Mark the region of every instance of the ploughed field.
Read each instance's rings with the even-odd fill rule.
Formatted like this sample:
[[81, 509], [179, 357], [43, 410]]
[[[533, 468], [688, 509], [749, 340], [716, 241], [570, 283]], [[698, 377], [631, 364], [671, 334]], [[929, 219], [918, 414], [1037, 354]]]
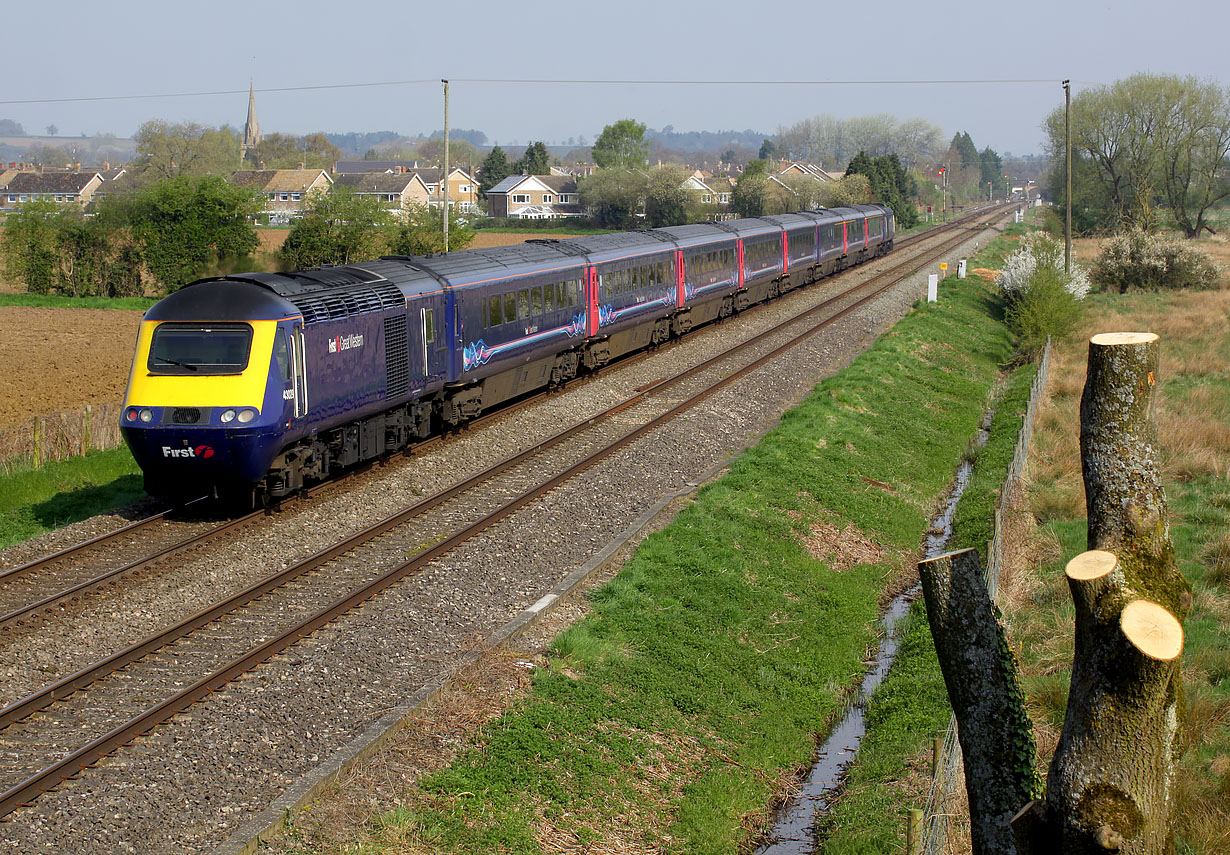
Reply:
[[126, 385], [141, 316], [141, 312], [103, 309], [77, 309], [0, 306], [0, 429], [21, 423], [35, 416], [96, 404], [121, 402]]
[[[44, 308], [0, 306], [0, 429], [19, 424], [33, 417], [95, 404], [121, 402], [126, 386], [141, 313], [121, 310]], [[473, 248], [519, 243], [537, 234], [478, 234]], [[287, 230], [261, 230], [263, 251], [275, 250], [287, 234]]]

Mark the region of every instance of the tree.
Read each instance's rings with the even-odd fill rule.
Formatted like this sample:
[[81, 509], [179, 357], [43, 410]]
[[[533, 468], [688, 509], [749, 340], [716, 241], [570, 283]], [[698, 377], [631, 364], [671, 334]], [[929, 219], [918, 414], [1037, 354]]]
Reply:
[[918, 215], [913, 199], [917, 192], [916, 184], [904, 169], [895, 153], [872, 158], [862, 150], [851, 161], [847, 168], [847, 175], [866, 175], [876, 200], [891, 207], [899, 227], [908, 229], [917, 223]]
[[[404, 217], [389, 228], [388, 253], [400, 255], [425, 255], [444, 251], [443, 221], [439, 211], [421, 203], [410, 203], [404, 213]], [[454, 207], [449, 209], [449, 251], [465, 249], [474, 240], [475, 234]]]
[[141, 125], [134, 137], [137, 147], [135, 170], [139, 177], [146, 180], [156, 180], [183, 175], [228, 175], [239, 167], [240, 159], [240, 137], [229, 127], [210, 128], [191, 122], [171, 124], [161, 120], [151, 120]]
[[593, 220], [603, 227], [626, 229], [636, 225], [646, 185], [646, 178], [642, 174], [621, 169], [601, 169], [578, 183], [580, 202]]
[[54, 124], [49, 124], [45, 129], [48, 135], [53, 137], [58, 135], [58, 127]]
[[129, 198], [115, 201], [124, 209], [115, 213], [125, 217], [140, 244], [147, 268], [169, 293], [204, 275], [219, 262], [247, 257], [260, 243], [250, 222], [262, 209], [263, 201], [255, 190], [234, 185], [220, 176], [181, 175], [142, 187]]
[[512, 174], [525, 175], [546, 175], [550, 173], [550, 154], [544, 143], [540, 141], [536, 141], [527, 148], [522, 158], [512, 165]]
[[484, 160], [480, 169], [480, 175], [479, 194], [484, 198], [490, 189], [509, 176], [513, 174], [505, 152], [497, 145]]
[[766, 161], [757, 159], [750, 162], [740, 176], [731, 197], [731, 207], [741, 217], [757, 217], [764, 214], [767, 200], [768, 184], [767, 166]]
[[[1149, 229], [1157, 225], [1156, 207], [1160, 204], [1168, 208], [1189, 238], [1205, 230], [1208, 210], [1230, 194], [1230, 180], [1225, 165], [1230, 153], [1230, 91], [1213, 83], [1202, 83], [1192, 77], [1138, 74], [1107, 86], [1084, 90], [1073, 97], [1071, 107], [1073, 159], [1082, 158], [1101, 190], [1094, 197], [1109, 200], [1113, 225], [1130, 224]], [[1046, 122], [1050, 152], [1061, 163], [1065, 137], [1064, 111], [1061, 107], [1049, 115]], [[1074, 162], [1074, 179], [1080, 175]]]
[[301, 166], [313, 169], [329, 169], [342, 155], [341, 150], [331, 142], [323, 132], [318, 132], [301, 137], [276, 133], [265, 135], [254, 151], [249, 153], [249, 159], [255, 167], [266, 169], [292, 169]]
[[648, 147], [645, 141], [646, 126], [631, 119], [623, 119], [605, 127], [593, 146], [593, 156], [595, 164], [602, 168], [620, 167], [629, 169], [642, 168], [648, 153]]
[[39, 294], [52, 293], [57, 263], [55, 218], [59, 212], [56, 203], [44, 199], [24, 204], [21, 211], [7, 215], [3, 233], [0, 237], [0, 243], [4, 256], [3, 270], [6, 281], [30, 293]]
[[22, 125], [14, 120], [6, 119], [0, 119], [0, 136], [25, 136], [26, 134]]
[[387, 229], [393, 217], [374, 199], [357, 195], [350, 187], [335, 184], [329, 193], [313, 195], [304, 216], [295, 222], [279, 254], [281, 261], [290, 268], [303, 268], [331, 264], [345, 264], [377, 257], [384, 250], [387, 240]]
[[774, 158], [776, 154], [776, 148], [774, 144], [771, 140], [766, 138], [762, 143], [758, 155], [758, 159], [763, 160], [768, 160]]
[[647, 224], [653, 228], [685, 224], [689, 219], [688, 210], [691, 197], [684, 184], [688, 177], [687, 169], [677, 166], [667, 165], [651, 170], [647, 183], [645, 198], [645, 215]]

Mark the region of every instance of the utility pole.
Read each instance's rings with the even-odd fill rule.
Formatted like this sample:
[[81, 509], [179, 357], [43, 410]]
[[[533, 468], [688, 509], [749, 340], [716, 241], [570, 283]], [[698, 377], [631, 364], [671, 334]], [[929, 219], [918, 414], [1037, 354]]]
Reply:
[[1066, 160], [1066, 210], [1065, 233], [1065, 274], [1071, 274], [1071, 251], [1072, 195], [1072, 160], [1070, 106], [1070, 80], [1064, 80], [1062, 84], [1065, 91], [1065, 138]]
[[444, 99], [444, 150], [443, 165], [441, 171], [441, 180], [443, 207], [443, 243], [444, 251], [448, 253], [449, 245], [448, 233], [449, 229], [449, 202], [448, 181], [449, 159], [449, 83], [448, 79], [443, 79]]

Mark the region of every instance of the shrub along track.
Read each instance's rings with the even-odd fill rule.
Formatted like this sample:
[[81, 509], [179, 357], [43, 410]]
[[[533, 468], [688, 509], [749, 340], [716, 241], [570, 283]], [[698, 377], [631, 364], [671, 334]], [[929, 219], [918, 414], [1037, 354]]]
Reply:
[[[190, 681], [188, 676], [170, 666], [179, 663], [166, 660], [185, 660], [210, 659], [217, 661], [225, 659], [218, 642], [221, 637], [249, 633], [264, 643], [252, 646], [252, 651], [245, 657], [237, 657], [233, 662], [222, 662], [216, 672], [199, 678], [195, 686], [170, 699], [165, 700], [156, 707], [133, 716], [130, 723], [114, 728], [114, 732], [75, 752], [77, 758], [68, 764], [50, 764], [58, 769], [49, 773], [36, 783], [14, 785], [5, 798], [6, 808], [29, 799], [33, 793], [54, 785], [55, 779], [75, 772], [79, 767], [78, 761], [89, 761], [125, 742], [152, 726], [159, 715], [166, 715], [219, 687], [224, 681], [249, 668], [255, 663], [266, 659], [279, 649], [291, 644], [305, 633], [326, 623], [348, 608], [372, 595], [378, 585], [389, 584], [439, 556], [446, 550], [477, 533], [483, 527], [490, 525], [528, 503], [536, 496], [553, 489], [573, 474], [594, 465], [601, 455], [610, 453], [610, 448], [626, 445], [649, 430], [647, 425], [623, 434], [613, 442], [607, 442], [608, 450], [594, 452], [571, 464], [553, 478], [522, 491], [513, 498], [507, 501], [484, 521], [475, 523], [455, 534], [445, 536], [450, 527], [456, 528], [456, 521], [445, 520], [440, 528], [427, 532], [420, 526], [410, 532], [400, 535], [401, 540], [390, 544], [396, 537], [384, 537], [384, 551], [403, 554], [408, 550], [414, 552], [414, 545], [439, 540], [434, 546], [424, 550], [417, 550], [418, 554], [412, 559], [393, 567], [382, 581], [372, 582], [368, 571], [368, 582], [348, 591], [347, 578], [362, 576], [364, 566], [375, 562], [369, 559], [349, 560], [342, 566], [349, 569], [336, 568], [328, 574], [331, 580], [328, 593], [315, 589], [303, 599], [303, 603], [295, 608], [300, 612], [314, 612], [298, 626], [293, 627], [282, 633], [280, 639], [269, 639], [273, 633], [264, 622], [265, 618], [249, 615], [236, 629], [208, 626], [204, 635], [187, 640], [186, 652], [165, 651], [154, 659], [153, 670], [159, 680], [182, 684]], [[39, 718], [44, 719], [67, 720], [74, 726], [79, 726], [82, 718], [89, 718], [88, 712], [106, 704], [97, 700], [82, 700], [78, 697], [79, 712], [65, 711], [49, 715], [45, 712]], [[728, 366], [711, 366], [706, 363], [685, 374], [692, 377], [708, 367], [710, 374], [727, 375], [712, 387], [720, 388], [734, 381], [740, 375], [754, 369], [756, 362], [735, 372]], [[131, 691], [133, 684], [139, 682], [130, 671], [124, 671], [115, 682], [120, 686], [115, 702], [119, 707], [126, 703], [120, 697], [146, 693]], [[545, 443], [533, 450], [537, 454], [545, 453], [551, 445], [562, 446], [564, 439], [574, 440], [566, 445], [574, 461], [577, 453], [575, 436], [578, 431], [568, 431], [553, 443]], [[515, 486], [506, 486], [498, 490], [490, 485], [491, 473], [471, 487], [481, 493], [506, 495], [509, 491], [517, 493]], [[306, 567], [315, 561], [317, 566], [331, 556], [320, 555], [280, 575], [284, 579], [306, 572]], [[33, 730], [29, 720], [11, 728], [3, 735], [20, 734], [19, 738], [31, 737]], [[710, 392], [698, 393], [675, 407], [672, 411], [659, 416], [658, 421], [664, 420], [673, 413], [691, 407], [700, 396]], [[643, 391], [658, 393], [651, 398], [656, 400], [662, 397], [666, 387], [682, 380], [682, 374], [679, 381], [675, 380], [656, 383]], [[11, 715], [25, 715], [42, 704], [51, 695], [44, 695], [42, 699], [29, 702], [21, 709], [14, 709]], [[610, 410], [610, 414], [622, 413], [638, 399], [644, 400], [646, 396], [642, 393], [631, 400], [621, 403]], [[43, 739], [51, 743], [53, 752], [66, 744], [65, 738], [58, 734]], [[327, 608], [317, 611], [313, 607], [334, 595], [338, 591], [345, 591]], [[285, 612], [288, 606], [274, 604], [272, 600], [265, 600], [268, 612]], [[392, 528], [397, 523], [391, 520], [368, 534], [373, 537]], [[543, 462], [530, 462], [522, 466], [522, 471], [543, 468]], [[205, 613], [198, 618], [198, 623], [207, 624], [214, 620], [215, 614]], [[346, 552], [354, 548], [353, 543], [348, 542], [336, 547], [333, 552]], [[439, 504], [444, 498], [425, 501], [419, 505]], [[503, 471], [517, 461], [509, 461], [507, 465], [492, 467]], [[584, 425], [587, 429], [599, 419], [588, 419]], [[807, 339], [814, 330], [799, 335], [798, 339]], [[71, 682], [65, 681], [60, 691], [66, 691]], [[160, 647], [165, 641], [152, 642], [154, 648]], [[466, 503], [453, 501], [449, 508]], [[843, 314], [855, 308], [851, 306], [839, 312]], [[774, 354], [768, 354], [758, 361], [764, 361]], [[823, 305], [830, 307], [833, 301], [828, 301]], [[822, 307], [816, 307], [812, 314], [820, 311]], [[32, 763], [27, 759], [24, 764], [29, 767]], [[327, 574], [316, 574], [315, 579]], [[767, 338], [761, 335], [756, 341]], [[821, 324], [833, 322], [834, 318]], [[751, 347], [752, 341], [745, 346]], [[159, 713], [152, 712], [157, 708]]]

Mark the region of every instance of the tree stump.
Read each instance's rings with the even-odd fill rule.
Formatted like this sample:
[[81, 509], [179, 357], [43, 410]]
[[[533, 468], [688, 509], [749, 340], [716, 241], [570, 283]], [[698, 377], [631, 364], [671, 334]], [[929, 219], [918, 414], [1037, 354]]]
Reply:
[[1158, 364], [1158, 337], [1151, 333], [1108, 333], [1091, 338], [1086, 382], [1081, 403], [1081, 448], [1088, 517], [1088, 551], [1069, 561], [1066, 573], [1075, 606], [1075, 646], [1071, 686], [1061, 739], [1049, 770], [1046, 810], [1050, 841], [1066, 853], [1165, 853], [1172, 847], [1175, 779], [1178, 767], [1183, 707], [1180, 661], [1183, 618], [1190, 607], [1190, 589], [1176, 565], [1169, 529], [1152, 401]]
[[977, 551], [969, 549], [943, 555], [919, 563], [928, 619], [951, 704], [958, 723], [958, 734], [963, 756], [971, 822], [971, 839], [974, 855], [1013, 855], [1017, 849], [1010, 820], [1041, 786], [1034, 769], [1036, 749], [1031, 724], [1025, 711], [1015, 661], [986, 586]]

